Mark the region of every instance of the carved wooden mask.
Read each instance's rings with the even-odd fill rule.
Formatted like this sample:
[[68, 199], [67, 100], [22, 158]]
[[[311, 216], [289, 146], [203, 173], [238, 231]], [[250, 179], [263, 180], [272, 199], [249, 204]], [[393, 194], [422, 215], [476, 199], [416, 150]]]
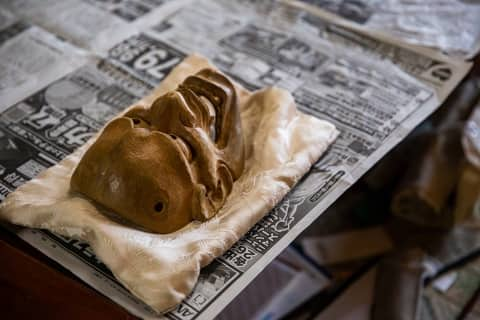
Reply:
[[71, 181], [72, 189], [83, 194], [127, 219], [149, 230], [160, 233], [169, 233], [181, 228], [193, 220], [204, 221], [214, 216], [222, 206], [231, 190], [234, 181], [241, 175], [244, 165], [244, 148], [237, 96], [233, 85], [222, 73], [209, 69], [205, 69], [188, 78], [174, 91], [169, 92], [155, 100], [149, 108], [135, 107], [119, 118], [115, 119], [108, 124], [96, 141], [85, 154], [74, 172]]

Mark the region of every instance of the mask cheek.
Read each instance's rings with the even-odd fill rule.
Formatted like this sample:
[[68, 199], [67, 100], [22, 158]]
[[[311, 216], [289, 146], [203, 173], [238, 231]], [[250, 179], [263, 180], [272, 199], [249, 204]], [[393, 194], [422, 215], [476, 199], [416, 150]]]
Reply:
[[[140, 205], [140, 211], [137, 207], [137, 214], [142, 216], [142, 220], [140, 224], [147, 229], [159, 233], [170, 233], [182, 228], [192, 221], [192, 201], [193, 195], [191, 187], [192, 182], [188, 180], [184, 175], [173, 176], [165, 174], [148, 181], [148, 186], [141, 191], [146, 195], [137, 205]], [[155, 172], [146, 175], [151, 177]], [[162, 171], [159, 165], [159, 171]]]

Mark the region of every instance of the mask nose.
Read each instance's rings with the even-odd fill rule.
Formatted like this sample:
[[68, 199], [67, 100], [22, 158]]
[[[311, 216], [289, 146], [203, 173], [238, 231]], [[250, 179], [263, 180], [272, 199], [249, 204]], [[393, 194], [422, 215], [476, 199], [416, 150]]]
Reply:
[[175, 127], [179, 125], [193, 127], [195, 123], [195, 116], [188, 106], [182, 95], [175, 91], [174, 92], [170, 92], [156, 100], [151, 107], [151, 122], [154, 127], [163, 132], [170, 132], [174, 131]]

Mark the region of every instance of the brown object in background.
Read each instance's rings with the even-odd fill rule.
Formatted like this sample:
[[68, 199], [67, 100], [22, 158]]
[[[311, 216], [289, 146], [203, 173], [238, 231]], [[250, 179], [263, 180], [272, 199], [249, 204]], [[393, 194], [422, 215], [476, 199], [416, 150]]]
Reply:
[[475, 210], [480, 210], [480, 170], [468, 162], [465, 162], [461, 174], [457, 189], [456, 196], [454, 218], [458, 220], [468, 219], [470, 217], [475, 216]]
[[480, 171], [480, 100], [476, 107], [465, 124], [464, 129], [462, 140], [462, 144], [465, 154], [467, 161], [473, 165]]
[[206, 69], [186, 78], [178, 88], [159, 97], [147, 108], [135, 107], [109, 123], [94, 143], [87, 151], [76, 168], [71, 180], [71, 189], [87, 196], [126, 219], [150, 231], [161, 233], [174, 232], [194, 220], [205, 221], [213, 217], [224, 204], [233, 187], [233, 182], [239, 178], [244, 169], [244, 150], [242, 129], [236, 88], [226, 76], [212, 69]]
[[432, 115], [431, 119], [433, 126], [439, 130], [442, 130], [466, 121], [474, 108], [480, 101], [480, 72], [475, 73], [471, 72], [468, 77], [463, 80], [459, 85], [445, 101], [439, 109]]
[[381, 161], [377, 162], [373, 168], [367, 172], [362, 179], [371, 190], [381, 191], [385, 193], [392, 192], [399, 180], [401, 180], [407, 167], [409, 166], [409, 160], [415, 157], [419, 153], [427, 147], [431, 139], [431, 134], [429, 131], [425, 132], [414, 132], [386, 155]]
[[405, 174], [399, 185], [392, 201], [392, 212], [396, 215], [407, 219], [417, 224], [435, 227], [450, 227], [457, 219], [452, 208], [446, 208], [447, 204], [455, 189], [460, 175], [460, 168], [464, 157], [461, 144], [462, 126], [480, 100], [480, 79], [476, 73], [471, 73], [460, 85], [432, 117], [432, 122], [437, 132], [425, 149], [412, 158]]
[[374, 306], [372, 316], [372, 320], [414, 320], [419, 319], [420, 313], [420, 300], [422, 293], [424, 280], [429, 275], [429, 271], [427, 267], [428, 257], [421, 249], [416, 248], [395, 252], [384, 257], [380, 262], [377, 268], [374, 296]]
[[463, 126], [473, 109], [480, 103], [480, 79], [475, 76], [470, 76], [461, 85], [432, 119], [437, 132], [425, 149], [412, 159], [406, 173], [400, 183], [392, 201], [392, 213], [418, 224], [433, 227], [449, 227], [461, 219], [466, 213], [448, 207], [448, 202], [452, 197], [460, 177], [462, 164], [464, 160], [464, 154], [462, 148], [461, 137], [463, 133]]
[[392, 210], [395, 215], [399, 216], [421, 225], [436, 227], [449, 227], [454, 221], [453, 212], [446, 210], [447, 203], [458, 182], [463, 155], [461, 144], [460, 142], [461, 132], [460, 128], [451, 128], [453, 129], [444, 130], [435, 135], [424, 151], [419, 153], [418, 158], [413, 159], [392, 201]]

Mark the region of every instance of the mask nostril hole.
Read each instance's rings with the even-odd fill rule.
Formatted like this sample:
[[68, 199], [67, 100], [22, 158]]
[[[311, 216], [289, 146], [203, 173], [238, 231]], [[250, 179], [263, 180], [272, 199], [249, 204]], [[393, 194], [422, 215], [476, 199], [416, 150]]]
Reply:
[[155, 204], [154, 209], [157, 213], [158, 213], [162, 212], [164, 208], [164, 204], [161, 202], [159, 202]]
[[170, 137], [175, 140], [176, 138], [177, 140], [177, 136], [176, 136], [172, 134], [170, 134]]
[[134, 118], [133, 121], [134, 125], [136, 125], [140, 124], [141, 121], [138, 119]]

